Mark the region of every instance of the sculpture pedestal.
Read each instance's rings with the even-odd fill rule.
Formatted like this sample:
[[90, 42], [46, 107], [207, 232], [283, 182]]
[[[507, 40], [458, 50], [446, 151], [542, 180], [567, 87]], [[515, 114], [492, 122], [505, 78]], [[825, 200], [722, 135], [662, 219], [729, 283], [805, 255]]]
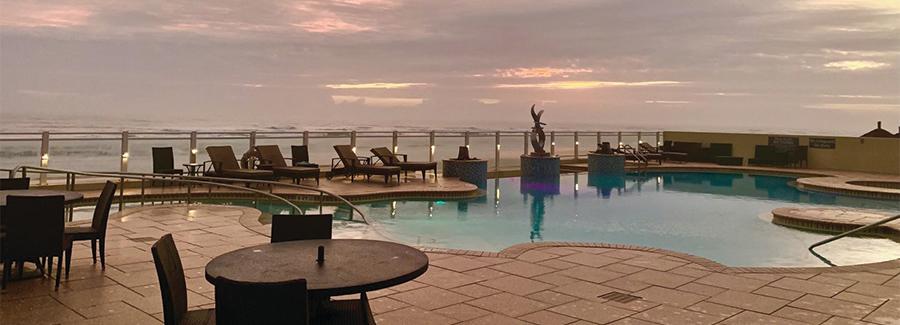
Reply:
[[522, 155], [520, 159], [522, 176], [523, 177], [543, 178], [550, 177], [559, 177], [560, 173], [560, 158], [557, 156], [540, 156]]
[[485, 188], [486, 186], [488, 163], [487, 161], [478, 159], [474, 160], [467, 160], [445, 159], [442, 165], [442, 171], [443, 177], [457, 177], [461, 180], [475, 185], [481, 188]]
[[589, 173], [608, 174], [617, 175], [625, 173], [625, 155], [590, 153], [588, 156], [588, 169]]

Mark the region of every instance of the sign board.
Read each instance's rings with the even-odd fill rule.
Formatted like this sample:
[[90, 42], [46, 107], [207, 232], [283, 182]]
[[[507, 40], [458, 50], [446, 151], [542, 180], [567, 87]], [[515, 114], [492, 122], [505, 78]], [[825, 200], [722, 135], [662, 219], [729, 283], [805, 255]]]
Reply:
[[786, 148], [784, 147], [795, 147], [799, 146], [799, 137], [779, 136], [770, 136], [768, 139], [768, 144], [771, 146]]
[[819, 149], [835, 149], [836, 143], [834, 138], [809, 138], [809, 147]]

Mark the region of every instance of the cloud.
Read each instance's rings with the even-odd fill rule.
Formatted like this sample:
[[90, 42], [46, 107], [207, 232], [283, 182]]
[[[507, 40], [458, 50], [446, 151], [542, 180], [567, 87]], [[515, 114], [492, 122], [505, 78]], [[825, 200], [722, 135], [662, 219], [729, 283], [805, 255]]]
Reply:
[[818, 104], [815, 104], [803, 106], [806, 108], [836, 110], [859, 111], [882, 110], [894, 110], [892, 111], [900, 110], [900, 104], [873, 103], [869, 104], [849, 103], [822, 103]]
[[411, 98], [389, 97], [374, 97], [362, 96], [340, 95], [332, 95], [331, 97], [335, 105], [346, 104], [359, 104], [372, 107], [391, 108], [402, 108], [419, 106], [424, 103], [425, 98]]
[[600, 81], [556, 81], [552, 82], [523, 84], [500, 84], [494, 85], [494, 88], [531, 88], [557, 90], [566, 90], [589, 89], [603, 88], [620, 87], [662, 86], [683, 84], [685, 82], [673, 81], [652, 81], [630, 82]]
[[344, 84], [329, 84], [325, 85], [326, 88], [335, 89], [399, 89], [415, 87], [428, 86], [428, 83], [393, 83], [378, 82], [374, 83], [360, 83], [350, 84], [352, 83]]
[[846, 61], [836, 61], [827, 63], [823, 65], [825, 68], [834, 69], [846, 71], [871, 70], [885, 68], [891, 65], [887, 63], [873, 61], [863, 60], [848, 60]]
[[692, 102], [690, 101], [670, 100], [645, 100], [644, 103], [649, 104], [688, 104]]
[[567, 78], [572, 74], [587, 73], [593, 72], [593, 69], [587, 68], [563, 68], [541, 67], [535, 67], [532, 68], [496, 69], [494, 76], [496, 77], [511, 78], [544, 78], [560, 76]]
[[12, 2], [8, 3], [3, 3], [0, 12], [0, 26], [16, 27], [21, 28], [44, 28], [48, 27], [59, 28], [64, 28], [85, 25], [90, 17], [94, 14], [90, 9], [76, 6], [51, 4], [43, 5], [32, 2]]
[[499, 99], [489, 98], [478, 98], [475, 100], [482, 104], [489, 105], [493, 105], [497, 104], [501, 102]]

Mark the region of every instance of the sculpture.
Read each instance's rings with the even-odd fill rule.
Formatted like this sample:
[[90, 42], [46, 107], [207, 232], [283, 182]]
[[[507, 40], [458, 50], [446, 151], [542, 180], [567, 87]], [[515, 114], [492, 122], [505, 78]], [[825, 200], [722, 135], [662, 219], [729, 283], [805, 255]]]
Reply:
[[545, 143], [545, 134], [542, 126], [547, 124], [540, 121], [540, 119], [544, 111], [542, 110], [535, 114], [535, 105], [532, 105], [531, 109], [531, 113], [534, 123], [530, 137], [531, 142], [534, 152], [531, 153], [532, 156], [550, 156], [544, 149]]

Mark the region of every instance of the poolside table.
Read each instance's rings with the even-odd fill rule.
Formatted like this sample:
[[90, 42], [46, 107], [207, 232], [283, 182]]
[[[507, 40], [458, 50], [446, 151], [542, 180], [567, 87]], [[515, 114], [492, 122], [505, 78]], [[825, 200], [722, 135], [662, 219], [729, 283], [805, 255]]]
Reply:
[[71, 191], [45, 190], [32, 189], [27, 190], [0, 190], [0, 206], [6, 207], [6, 198], [8, 195], [19, 196], [48, 196], [63, 195], [66, 204], [83, 199], [83, 194], [79, 192]]
[[[428, 269], [428, 258], [423, 252], [410, 246], [384, 241], [352, 239], [333, 239], [329, 240], [303, 240], [264, 244], [236, 250], [214, 258], [206, 265], [206, 279], [215, 286], [218, 278], [223, 278], [235, 281], [265, 283], [278, 282], [301, 279], [306, 279], [311, 302], [318, 300], [327, 300], [329, 296], [336, 296], [377, 290], [405, 283], [423, 274]], [[325, 257], [322, 263], [316, 263], [318, 246], [324, 246]], [[227, 308], [227, 306], [217, 306], [217, 308]]]

